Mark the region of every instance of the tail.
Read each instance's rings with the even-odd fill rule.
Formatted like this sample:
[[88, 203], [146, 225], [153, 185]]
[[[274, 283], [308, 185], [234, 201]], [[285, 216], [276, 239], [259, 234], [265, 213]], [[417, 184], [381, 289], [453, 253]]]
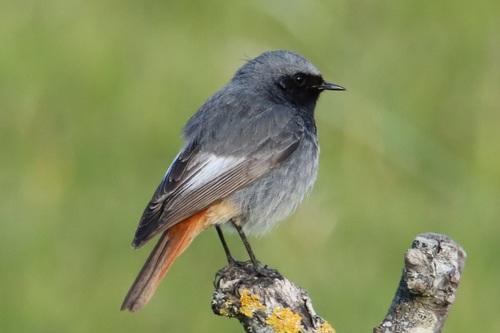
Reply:
[[122, 305], [121, 310], [127, 310], [135, 312], [143, 308], [149, 302], [160, 282], [167, 272], [173, 263], [191, 243], [198, 234], [205, 229], [205, 221], [206, 209], [177, 224], [164, 232], [150, 255], [130, 289]]

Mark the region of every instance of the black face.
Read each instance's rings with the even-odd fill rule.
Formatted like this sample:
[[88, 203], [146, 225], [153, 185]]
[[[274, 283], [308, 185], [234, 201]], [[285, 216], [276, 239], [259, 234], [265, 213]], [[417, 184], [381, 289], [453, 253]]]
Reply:
[[290, 100], [296, 105], [308, 108], [314, 108], [318, 97], [322, 90], [317, 88], [324, 82], [322, 76], [301, 73], [297, 73], [293, 75], [282, 77], [279, 83], [280, 88], [285, 91], [288, 98]]

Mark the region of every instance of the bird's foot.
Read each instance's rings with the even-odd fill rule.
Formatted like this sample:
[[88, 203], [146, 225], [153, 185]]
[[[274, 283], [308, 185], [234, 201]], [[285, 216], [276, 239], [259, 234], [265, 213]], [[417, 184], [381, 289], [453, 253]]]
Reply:
[[216, 272], [213, 281], [214, 287], [216, 287], [217, 288], [221, 278], [226, 276], [231, 273], [230, 272], [236, 268], [245, 269], [245, 268], [248, 264], [248, 262], [244, 262], [238, 261], [231, 257], [228, 257], [228, 263], [227, 265]]
[[217, 271], [214, 277], [213, 284], [214, 282], [214, 287], [218, 287], [222, 278], [226, 280], [242, 279], [244, 276], [246, 280], [247, 279], [251, 279], [268, 278], [272, 279], [277, 278], [282, 278], [282, 275], [275, 269], [270, 268], [266, 265], [262, 266], [258, 265], [257, 266], [251, 261], [242, 262], [233, 259], [228, 265]]
[[254, 270], [254, 276], [259, 277], [275, 278], [279, 278], [282, 277], [280, 273], [275, 269], [269, 268], [268, 265], [264, 265], [263, 267], [259, 266], [252, 265]]

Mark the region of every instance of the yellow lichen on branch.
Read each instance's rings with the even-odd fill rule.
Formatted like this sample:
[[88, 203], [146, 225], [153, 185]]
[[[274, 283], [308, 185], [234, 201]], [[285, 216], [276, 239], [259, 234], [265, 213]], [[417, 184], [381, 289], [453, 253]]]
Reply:
[[335, 333], [335, 330], [326, 320], [318, 330], [317, 332], [320, 333]]
[[250, 295], [249, 290], [245, 289], [242, 294], [240, 298], [240, 302], [241, 306], [239, 312], [248, 317], [252, 317], [254, 312], [258, 310], [266, 310], [266, 306], [261, 303], [258, 295]]
[[302, 319], [300, 315], [294, 312], [287, 308], [278, 308], [274, 309], [272, 315], [267, 318], [266, 323], [271, 326], [276, 333], [297, 333], [301, 331], [302, 327], [301, 323]]

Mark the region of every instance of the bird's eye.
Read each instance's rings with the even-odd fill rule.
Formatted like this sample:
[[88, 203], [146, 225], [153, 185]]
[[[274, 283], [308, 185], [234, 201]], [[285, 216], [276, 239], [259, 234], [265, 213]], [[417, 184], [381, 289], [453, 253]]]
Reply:
[[293, 79], [294, 79], [295, 84], [299, 87], [303, 87], [304, 86], [306, 81], [304, 76], [300, 74], [296, 74], [298, 75], [295, 75]]

